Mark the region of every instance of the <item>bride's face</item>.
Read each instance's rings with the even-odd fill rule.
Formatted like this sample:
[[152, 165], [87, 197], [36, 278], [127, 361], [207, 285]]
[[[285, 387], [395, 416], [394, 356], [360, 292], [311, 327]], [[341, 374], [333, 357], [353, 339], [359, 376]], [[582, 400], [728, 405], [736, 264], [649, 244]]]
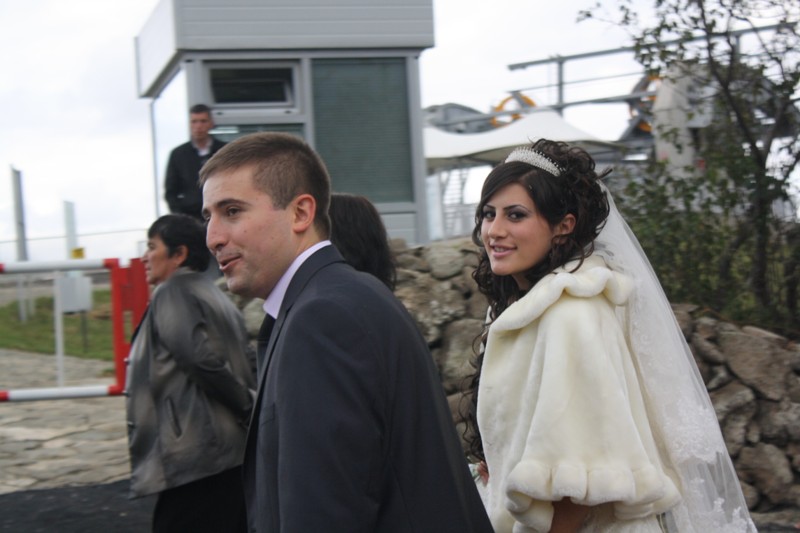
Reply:
[[530, 283], [525, 277], [524, 273], [544, 259], [550, 250], [554, 236], [560, 235], [563, 231], [554, 230], [539, 212], [524, 186], [518, 183], [512, 183], [497, 191], [484, 206], [482, 213], [481, 238], [487, 252], [493, 274], [502, 276], [511, 275], [522, 290], [530, 289]]

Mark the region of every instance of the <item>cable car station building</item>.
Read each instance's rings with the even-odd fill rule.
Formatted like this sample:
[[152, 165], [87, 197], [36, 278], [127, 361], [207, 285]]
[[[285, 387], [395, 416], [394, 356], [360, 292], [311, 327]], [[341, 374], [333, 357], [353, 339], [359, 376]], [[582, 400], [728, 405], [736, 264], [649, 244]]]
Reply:
[[157, 203], [163, 198], [163, 178], [170, 149], [188, 140], [188, 108], [200, 102], [211, 107], [215, 126], [212, 135], [226, 141], [257, 131], [279, 131], [299, 135], [315, 148], [328, 165], [334, 191], [366, 195], [379, 209], [391, 235], [419, 245], [428, 241], [424, 158], [418, 58], [423, 49], [434, 45], [432, 0], [161, 0], [135, 40], [138, 95], [150, 99]]

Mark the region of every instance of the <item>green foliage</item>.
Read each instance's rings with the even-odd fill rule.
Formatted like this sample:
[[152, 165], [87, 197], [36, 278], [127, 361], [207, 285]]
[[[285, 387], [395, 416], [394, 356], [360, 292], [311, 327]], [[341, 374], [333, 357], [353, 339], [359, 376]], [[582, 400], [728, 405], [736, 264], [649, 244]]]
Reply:
[[717, 282], [716, 258], [722, 253], [722, 248], [729, 237], [730, 229], [720, 221], [721, 215], [713, 213], [702, 182], [677, 178], [669, 173], [664, 165], [655, 164], [642, 175], [629, 181], [620, 202], [620, 207], [648, 256], [669, 298], [673, 301], [701, 303], [712, 302], [716, 294]]
[[[93, 291], [93, 311], [86, 312], [84, 317], [79, 313], [65, 314], [63, 323], [65, 344], [64, 349], [66, 355], [105, 360], [113, 360], [113, 342], [111, 316], [110, 291], [106, 290]], [[18, 302], [13, 302], [0, 308], [0, 348], [13, 349], [38, 353], [55, 354], [55, 334], [52, 297], [42, 297], [35, 300], [34, 314], [28, 313], [26, 322], [20, 322]], [[86, 346], [84, 346], [84, 321], [86, 330]]]
[[[734, 322], [756, 325], [800, 339], [796, 310], [790, 303], [798, 297], [787, 290], [785, 265], [791, 265], [789, 269], [797, 277], [800, 273], [800, 247], [783, 237], [787, 232], [784, 227], [774, 228], [767, 252], [767, 262], [771, 267], [767, 274], [769, 286], [775, 304], [769, 308], [762, 307], [754, 295], [749, 282], [753, 268], [752, 251], [755, 239], [752, 231], [745, 231], [743, 240], [739, 234], [742, 227], [736, 215], [743, 203], [732, 200], [736, 195], [715, 195], [712, 191], [736, 188], [723, 177], [712, 172], [694, 176], [671, 174], [667, 165], [655, 163], [637, 174], [624, 177], [627, 184], [618, 198], [619, 206], [646, 253], [669, 299], [674, 302], [695, 303], [713, 314]], [[794, 232], [800, 234], [798, 226], [793, 224]], [[734, 242], [739, 247], [731, 254]], [[723, 266], [728, 257], [731, 264]]]
[[670, 143], [680, 152], [689, 148], [699, 164], [683, 169], [651, 161], [649, 168], [633, 176], [621, 204], [672, 301], [692, 301], [734, 320], [760, 325], [799, 338], [798, 286], [800, 275], [800, 239], [796, 215], [786, 220], [778, 206], [789, 202], [790, 178], [800, 162], [800, 112], [795, 101], [800, 81], [800, 3], [777, 0], [654, 0], [649, 5], [633, 0], [617, 0], [609, 13], [607, 3], [600, 3], [579, 17], [611, 20], [631, 33], [635, 56], [646, 72], [660, 76], [664, 83], [704, 89], [693, 95], [703, 104], [692, 103], [687, 89], [687, 121], [698, 108], [708, 109], [711, 123], [700, 126], [674, 125], [671, 132], [658, 125], [653, 129], [657, 141]]

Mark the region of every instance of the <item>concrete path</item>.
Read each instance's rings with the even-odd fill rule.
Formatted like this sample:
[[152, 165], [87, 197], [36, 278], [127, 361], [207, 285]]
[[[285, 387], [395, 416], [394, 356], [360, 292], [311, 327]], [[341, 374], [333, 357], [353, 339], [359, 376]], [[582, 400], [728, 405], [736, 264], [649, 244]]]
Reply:
[[[94, 398], [0, 403], [0, 495], [25, 490], [108, 483], [127, 479], [129, 475], [124, 397], [102, 397]], [[5, 350], [0, 350], [0, 390], [56, 386], [56, 362], [53, 356]], [[113, 362], [65, 357], [65, 385], [113, 384]]]

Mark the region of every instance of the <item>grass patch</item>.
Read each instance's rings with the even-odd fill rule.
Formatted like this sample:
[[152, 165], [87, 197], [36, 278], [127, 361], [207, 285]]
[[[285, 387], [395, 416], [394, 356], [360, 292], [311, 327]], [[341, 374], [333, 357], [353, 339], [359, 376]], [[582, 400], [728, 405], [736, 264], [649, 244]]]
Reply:
[[[64, 351], [66, 355], [103, 360], [113, 360], [113, 341], [111, 315], [110, 290], [94, 290], [92, 310], [85, 312], [85, 318], [79, 313], [65, 314], [63, 318], [64, 340]], [[55, 354], [55, 328], [53, 314], [53, 297], [40, 297], [35, 300], [33, 314], [29, 313], [26, 322], [20, 322], [18, 303], [13, 302], [0, 308], [0, 348], [11, 349], [38, 353]]]

